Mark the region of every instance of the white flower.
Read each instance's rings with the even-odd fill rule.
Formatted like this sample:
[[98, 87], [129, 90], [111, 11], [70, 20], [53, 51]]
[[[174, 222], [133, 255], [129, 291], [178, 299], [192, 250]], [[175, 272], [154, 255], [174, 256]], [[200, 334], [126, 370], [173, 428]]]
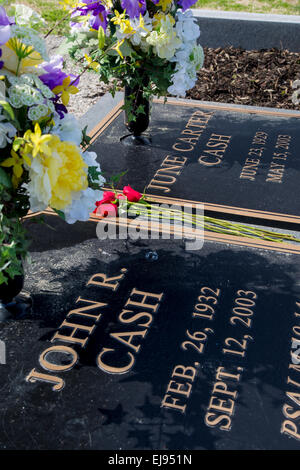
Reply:
[[[27, 189], [29, 193], [30, 209], [34, 212], [43, 211], [48, 207], [50, 199], [52, 194], [50, 181], [47, 169], [43, 166], [41, 161], [37, 158], [32, 158], [31, 166], [28, 168], [30, 181], [27, 186]], [[27, 167], [27, 165], [24, 166]]]
[[39, 104], [39, 105], [31, 107], [28, 112], [28, 116], [30, 120], [35, 121], [36, 121], [44, 117], [46, 117], [49, 112], [49, 108], [47, 105], [43, 104]]
[[160, 58], [170, 60], [174, 55], [176, 50], [182, 45], [182, 41], [177, 35], [175, 30], [173, 27], [174, 19], [170, 15], [166, 15], [159, 20], [158, 30], [154, 30], [147, 36], [146, 41], [148, 44], [152, 45], [156, 53]]
[[197, 70], [203, 65], [204, 55], [202, 47], [195, 42], [200, 35], [200, 30], [190, 9], [183, 13], [180, 9], [177, 14], [176, 31], [182, 42], [181, 46], [170, 60], [172, 62], [176, 62], [175, 72], [172, 76], [172, 85], [169, 86], [168, 91], [171, 94], [177, 96], [185, 96], [186, 92], [195, 85], [197, 78]]
[[36, 28], [44, 25], [45, 24], [45, 20], [36, 12], [29, 7], [25, 5], [21, 4], [12, 4], [11, 6], [11, 10], [9, 10], [9, 13], [13, 15], [15, 18], [16, 24], [20, 26], [28, 26], [31, 28]]
[[[89, 152], [87, 151], [81, 154], [85, 162], [88, 166], [89, 167], [94, 167], [98, 173], [101, 173], [101, 169], [100, 164], [96, 161], [97, 157], [97, 154], [94, 152]], [[99, 184], [100, 187], [102, 187], [106, 181], [106, 179], [101, 175], [100, 174], [97, 180], [93, 180], [93, 182]]]
[[148, 10], [143, 18], [143, 27], [141, 27], [141, 22], [139, 18], [136, 18], [130, 19], [130, 24], [133, 29], [134, 29], [135, 33], [130, 38], [131, 43], [136, 46], [140, 45], [142, 41], [145, 45], [145, 39], [148, 34], [151, 33], [152, 29], [152, 20], [149, 16]]
[[5, 117], [0, 115], [0, 149], [5, 148], [7, 144], [12, 142], [12, 138], [15, 137], [17, 131], [15, 127], [10, 123], [2, 121], [5, 120]]
[[190, 60], [192, 65], [194, 66], [195, 70], [199, 70], [203, 65], [204, 61], [204, 53], [203, 49], [201, 45], [195, 45], [190, 55]]
[[103, 192], [99, 190], [93, 190], [92, 188], [88, 188], [82, 191], [75, 194], [74, 195], [72, 203], [64, 209], [64, 213], [66, 222], [72, 224], [78, 221], [88, 221], [90, 214], [95, 208], [95, 203], [100, 200], [101, 200], [103, 196]]
[[186, 10], [184, 13], [180, 10], [178, 10], [176, 16], [177, 16], [176, 20], [176, 30], [177, 34], [183, 42], [195, 41], [199, 38], [200, 34], [200, 29], [196, 22], [196, 18], [193, 15], [192, 10]]
[[35, 31], [29, 27], [13, 25], [11, 28], [12, 30], [12, 36], [19, 39], [25, 45], [33, 47], [34, 51], [38, 52], [42, 58], [46, 61], [50, 60], [47, 53], [46, 43], [42, 37]]
[[72, 142], [79, 146], [82, 140], [82, 132], [77, 120], [74, 116], [70, 114], [66, 114], [63, 118], [58, 121], [50, 133], [57, 135], [61, 141], [67, 141]]

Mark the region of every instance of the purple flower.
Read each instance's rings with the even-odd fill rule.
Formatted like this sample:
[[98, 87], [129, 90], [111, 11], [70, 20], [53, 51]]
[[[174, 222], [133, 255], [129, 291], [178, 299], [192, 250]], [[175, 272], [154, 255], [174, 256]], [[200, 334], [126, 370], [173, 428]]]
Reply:
[[8, 17], [4, 8], [0, 6], [0, 45], [4, 44], [10, 39], [11, 35], [11, 25], [14, 24], [14, 20], [12, 18]]
[[90, 27], [93, 29], [98, 30], [101, 25], [105, 31], [107, 27], [107, 12], [105, 6], [98, 2], [99, 1], [89, 0], [85, 0], [86, 5], [77, 9], [77, 11], [82, 12], [79, 14], [84, 15], [91, 14], [91, 17], [89, 21]]
[[140, 14], [144, 14], [146, 10], [146, 0], [121, 0], [121, 5], [123, 9], [126, 9], [126, 13], [128, 14], [130, 18], [135, 18], [140, 16]]
[[78, 22], [72, 21], [72, 17], [73, 18], [80, 16], [85, 16], [85, 13], [81, 12], [79, 12], [76, 10], [72, 12], [71, 16], [70, 27], [73, 28], [80, 29], [82, 27], [82, 23]]
[[58, 114], [61, 120], [62, 118], [63, 120], [64, 115], [68, 113], [68, 111], [66, 107], [61, 103], [58, 103], [56, 99], [55, 98], [51, 100], [54, 102], [55, 109]]
[[41, 67], [47, 72], [39, 76], [40, 80], [47, 86], [52, 90], [57, 86], [62, 85], [64, 79], [69, 76], [71, 79], [71, 83], [76, 87], [79, 83], [79, 78], [72, 74], [67, 74], [62, 71], [63, 63], [63, 56], [53, 56], [50, 62], [43, 63]]
[[183, 12], [189, 8], [196, 3], [197, 0], [178, 0], [179, 5], [182, 7]]
[[[4, 62], [0, 60], [0, 71], [3, 67], [4, 65]], [[2, 50], [0, 47], [0, 57], [2, 57]]]
[[96, 16], [93, 14], [90, 20], [90, 25], [94, 30], [98, 30], [100, 26], [104, 29], [104, 32], [106, 30], [107, 26], [107, 13], [105, 8], [103, 6], [103, 10], [99, 11]]

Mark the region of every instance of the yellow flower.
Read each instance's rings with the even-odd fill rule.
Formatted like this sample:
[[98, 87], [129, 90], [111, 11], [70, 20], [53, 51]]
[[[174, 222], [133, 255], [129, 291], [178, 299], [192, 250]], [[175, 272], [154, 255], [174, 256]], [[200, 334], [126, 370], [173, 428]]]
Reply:
[[34, 159], [38, 153], [43, 153], [49, 156], [52, 154], [48, 146], [48, 144], [53, 136], [49, 134], [42, 135], [41, 129], [38, 123], [35, 124], [34, 132], [29, 130], [24, 133], [24, 139], [28, 142], [24, 149], [22, 154], [23, 156], [31, 153]]
[[144, 18], [140, 12], [139, 23], [139, 27], [145, 31], [145, 32], [149, 32], [149, 31], [145, 26]]
[[161, 6], [163, 11], [165, 12], [168, 8], [169, 9], [172, 3], [172, 0], [160, 0], [158, 4], [158, 6]]
[[70, 96], [70, 94], [75, 94], [79, 92], [78, 88], [72, 85], [70, 85], [71, 81], [71, 76], [67, 76], [63, 81], [62, 85], [58, 86], [57, 86], [53, 89], [53, 93], [57, 95], [61, 93], [61, 98], [64, 105], [67, 106], [69, 102]]
[[[8, 70], [16, 75], [27, 73], [37, 73], [37, 66], [41, 64], [44, 60], [41, 55], [30, 46], [24, 44], [16, 38], [12, 38], [14, 39], [9, 40], [6, 44], [1, 46], [2, 51], [2, 55], [1, 59], [4, 63], [4, 69]], [[27, 56], [22, 59], [19, 58], [16, 52], [16, 49], [21, 51], [22, 55]]]
[[27, 157], [23, 158], [18, 155], [14, 150], [11, 150], [11, 157], [8, 158], [0, 164], [0, 166], [7, 167], [13, 167], [13, 171], [12, 182], [14, 188], [17, 188], [21, 179], [23, 172], [23, 166], [24, 160], [30, 166], [31, 161]]
[[129, 20], [125, 18], [126, 10], [122, 11], [124, 12], [120, 14], [116, 9], [115, 11], [115, 17], [113, 17], [111, 21], [116, 25], [119, 25], [122, 33], [128, 35], [132, 35], [136, 32], [132, 27]]
[[124, 42], [126, 40], [124, 39], [122, 40], [120, 42], [120, 39], [117, 43], [117, 44], [113, 47], [114, 51], [115, 49], [120, 56], [122, 60], [124, 58], [122, 53], [120, 49], [120, 48]]
[[97, 62], [93, 61], [91, 57], [89, 57], [86, 53], [85, 55], [85, 59], [87, 60], [89, 67], [93, 69], [94, 71], [99, 72], [100, 66], [101, 65]]
[[116, 25], [120, 25], [122, 21], [126, 20], [125, 19], [125, 16], [126, 10], [122, 11], [124, 12], [120, 14], [116, 9], [115, 12], [114, 10], [115, 16], [110, 20]]
[[30, 180], [28, 187], [31, 199], [42, 204], [46, 207], [48, 205], [55, 209], [62, 210], [72, 202], [73, 194], [75, 192], [87, 189], [88, 185], [87, 173], [86, 172], [87, 166], [81, 154], [80, 149], [76, 144], [69, 142], [61, 141], [58, 136], [52, 135], [48, 146], [50, 154], [39, 153], [36, 158], [32, 158], [29, 174]]

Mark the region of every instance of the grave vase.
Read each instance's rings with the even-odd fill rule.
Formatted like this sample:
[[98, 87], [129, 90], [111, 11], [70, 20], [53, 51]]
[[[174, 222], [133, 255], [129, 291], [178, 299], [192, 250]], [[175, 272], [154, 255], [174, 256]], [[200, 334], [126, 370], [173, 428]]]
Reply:
[[[131, 133], [121, 138], [122, 143], [126, 145], [150, 145], [151, 141], [150, 137], [142, 134], [147, 130], [150, 122], [151, 105], [151, 101], [145, 97], [143, 91], [143, 87], [138, 86], [134, 88], [128, 87], [130, 86], [125, 86], [124, 95], [124, 103], [131, 101], [131, 113], [135, 116], [135, 120], [130, 120], [130, 117], [126, 109], [125, 112], [125, 125], [128, 130]], [[143, 113], [137, 112], [138, 108], [142, 106], [144, 111]], [[131, 97], [134, 96], [133, 102], [129, 97]]]
[[21, 292], [23, 288], [25, 276], [23, 271], [23, 273], [14, 277], [12, 280], [10, 277], [7, 283], [0, 284], [0, 322], [4, 322], [12, 318], [16, 319], [21, 317], [31, 312], [32, 305], [32, 301], [30, 295], [25, 292]]

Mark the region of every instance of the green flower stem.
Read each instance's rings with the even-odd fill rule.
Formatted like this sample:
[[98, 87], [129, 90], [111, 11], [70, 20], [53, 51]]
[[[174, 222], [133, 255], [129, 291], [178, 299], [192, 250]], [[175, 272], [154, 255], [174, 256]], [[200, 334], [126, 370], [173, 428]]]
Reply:
[[[91, 68], [89, 64], [88, 64], [78, 76], [71, 82], [69, 86], [72, 86], [77, 80], [81, 78], [84, 73]], [[98, 60], [100, 61], [107, 53], [109, 51], [113, 49], [116, 44], [117, 46], [118, 40], [111, 45], [107, 47], [101, 55]]]
[[22, 59], [21, 60], [18, 56], [18, 63], [16, 71], [16, 76], [19, 76], [19, 72]]
[[224, 234], [228, 234], [242, 237], [255, 238], [281, 243], [285, 241], [290, 241], [300, 243], [300, 239], [298, 239], [292, 235], [275, 232], [268, 230], [256, 228], [245, 225], [217, 219], [205, 216], [201, 217], [194, 214], [184, 214], [181, 210], [160, 208], [144, 202], [142, 203], [134, 203], [132, 204], [136, 210], [136, 212], [140, 215], [157, 217], [163, 220], [169, 220], [187, 222], [198, 227], [204, 228], [206, 230]]

